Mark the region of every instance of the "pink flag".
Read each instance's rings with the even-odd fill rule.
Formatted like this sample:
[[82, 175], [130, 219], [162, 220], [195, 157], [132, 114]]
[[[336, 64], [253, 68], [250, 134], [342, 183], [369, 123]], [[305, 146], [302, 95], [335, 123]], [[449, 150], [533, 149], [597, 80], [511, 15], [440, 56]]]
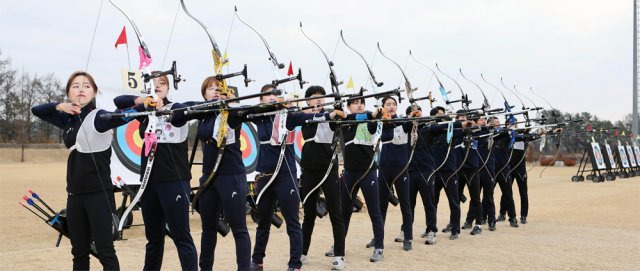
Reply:
[[139, 46], [139, 50], [140, 60], [139, 68], [140, 70], [150, 65], [152, 61], [152, 58], [149, 56], [148, 58], [146, 55], [142, 47], [143, 46]]

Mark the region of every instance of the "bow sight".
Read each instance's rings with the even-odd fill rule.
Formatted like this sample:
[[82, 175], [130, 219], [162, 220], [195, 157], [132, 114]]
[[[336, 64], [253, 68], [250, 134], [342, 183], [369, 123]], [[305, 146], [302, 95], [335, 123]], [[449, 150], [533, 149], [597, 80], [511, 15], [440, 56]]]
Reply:
[[291, 81], [296, 80], [300, 81], [299, 82], [300, 89], [303, 89], [304, 84], [308, 83], [302, 79], [302, 73], [300, 68], [298, 69], [298, 73], [297, 75], [286, 78], [273, 80], [271, 84], [271, 86], [275, 88], [281, 84]]
[[144, 83], [148, 83], [150, 80], [163, 76], [170, 75], [172, 76], [174, 89], [178, 90], [178, 83], [182, 81], [186, 81], [186, 79], [182, 79], [180, 74], [178, 75], [176, 63], [176, 61], [173, 61], [171, 69], [166, 71], [155, 72], [151, 72], [151, 74], [147, 73], [143, 74]]
[[248, 84], [254, 80], [249, 79], [248, 76], [247, 70], [247, 66], [245, 63], [242, 71], [233, 73], [225, 74], [219, 74], [215, 76], [216, 80], [220, 81], [226, 79], [238, 76], [243, 76], [244, 78], [244, 83], [245, 87], [248, 87]]

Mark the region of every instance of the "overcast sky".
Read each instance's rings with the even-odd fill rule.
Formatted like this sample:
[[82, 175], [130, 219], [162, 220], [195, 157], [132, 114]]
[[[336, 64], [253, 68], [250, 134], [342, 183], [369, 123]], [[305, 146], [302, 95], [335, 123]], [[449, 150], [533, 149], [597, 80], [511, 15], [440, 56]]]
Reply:
[[[418, 90], [415, 95], [421, 97], [432, 91], [440, 104], [442, 99], [430, 72], [407, 58], [410, 49], [421, 62], [433, 67], [437, 61], [441, 68], [457, 80], [473, 102], [472, 107], [480, 107], [481, 93], [459, 76], [458, 68], [462, 68], [466, 75], [481, 85], [493, 107], [499, 107], [502, 102], [495, 90], [480, 79], [481, 72], [495, 85], [500, 86], [510, 102], [519, 106], [520, 102], [499, 84], [502, 76], [508, 86], [516, 85], [518, 89], [540, 106], [545, 103], [528, 91], [530, 86], [560, 110], [570, 112], [590, 112], [602, 118], [616, 121], [632, 111], [632, 47], [633, 0], [598, 1], [592, 0], [465, 0], [365, 1], [262, 1], [186, 1], [191, 13], [205, 23], [223, 51], [227, 50], [230, 59], [229, 72], [239, 71], [247, 63], [251, 78], [256, 80], [246, 89], [237, 78], [229, 84], [240, 85], [240, 95], [256, 92], [264, 84], [275, 78], [282, 78], [286, 71], [274, 72], [264, 46], [258, 37], [236, 19], [232, 28], [233, 6], [237, 5], [244, 20], [259, 30], [269, 42], [279, 61], [302, 69], [304, 80], [329, 89], [327, 65], [319, 50], [300, 34], [298, 23], [303, 22], [305, 32], [319, 44], [335, 62], [336, 75], [346, 84], [340, 87], [343, 92], [350, 75], [358, 88], [361, 84], [371, 89], [364, 61], [338, 41], [340, 29], [344, 30], [346, 40], [366, 57], [372, 66], [378, 80], [385, 83], [378, 92], [398, 87], [402, 82], [400, 71], [377, 52], [376, 42], [380, 42], [384, 53], [403, 65], [411, 82]], [[102, 1], [27, 1], [6, 1], [0, 11], [0, 48], [4, 57], [10, 57], [14, 68], [40, 74], [55, 73], [63, 82], [72, 71], [85, 69], [97, 16]], [[168, 69], [172, 60], [178, 61], [178, 70], [187, 80], [169, 96], [176, 101], [201, 100], [199, 86], [205, 77], [212, 74], [211, 46], [203, 30], [179, 8], [179, 1], [157, 0], [136, 0], [119, 3], [137, 24], [146, 40], [153, 57], [152, 69]], [[131, 66], [138, 67], [137, 43], [132, 27], [108, 1], [103, 1], [88, 69], [95, 77], [100, 88], [118, 89], [121, 85], [120, 70], [129, 66], [126, 47], [114, 48], [114, 44], [123, 26], [127, 26]], [[439, 74], [452, 99], [459, 98], [459, 92], [452, 81]], [[174, 32], [170, 34], [175, 19]], [[532, 103], [525, 99], [525, 106]]]

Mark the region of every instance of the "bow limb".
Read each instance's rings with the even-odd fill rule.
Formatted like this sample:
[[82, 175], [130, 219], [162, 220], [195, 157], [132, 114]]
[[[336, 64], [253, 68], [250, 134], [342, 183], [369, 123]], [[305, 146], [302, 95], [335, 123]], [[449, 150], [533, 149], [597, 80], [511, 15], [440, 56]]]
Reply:
[[[429, 70], [436, 79], [437, 80], [440, 92], [446, 104], [449, 104], [449, 100], [447, 94], [447, 93], [439, 77], [435, 72], [435, 71], [428, 66], [416, 59], [413, 54], [411, 50], [409, 50], [409, 54], [411, 59], [418, 64]], [[430, 107], [434, 108], [433, 107], [433, 102], [435, 102], [435, 99], [431, 97], [431, 91], [429, 91], [429, 97]]]
[[[217, 172], [225, 151], [228, 132], [228, 126], [227, 124], [229, 112], [225, 110], [221, 110], [219, 114], [219, 128], [216, 140], [218, 147], [218, 154], [215, 161], [214, 167], [209, 175], [199, 188], [192, 200], [192, 205], [195, 210], [198, 210], [198, 200], [207, 187], [211, 185]], [[206, 34], [212, 46], [212, 53], [214, 64], [214, 73], [216, 76], [216, 84], [221, 94], [228, 96], [228, 87], [225, 79], [223, 79], [223, 72], [222, 68], [224, 64], [228, 63], [228, 59], [223, 57], [217, 43], [204, 23], [203, 23], [189, 12], [183, 0], [181, 0], [181, 5], [186, 14], [199, 25], [200, 25]], [[246, 65], [245, 68], [245, 84], [247, 83], [246, 78]], [[226, 103], [224, 107], [226, 108]]]
[[[155, 126], [157, 125], [158, 119], [156, 115], [153, 113], [147, 117], [148, 122], [147, 127], [144, 133], [144, 137], [145, 153], [148, 157], [146, 167], [143, 173], [139, 190], [131, 201], [129, 206], [125, 210], [120, 218], [125, 218], [129, 215], [141, 198], [145, 190], [147, 184], [149, 180], [156, 154], [158, 137], [155, 133]], [[151, 60], [151, 55], [148, 49], [140, 31], [134, 21], [128, 16], [126, 12], [117, 5], [113, 0], [108, 0], [112, 5], [123, 14], [133, 27], [141, 48], [147, 58]], [[144, 80], [144, 84], [146, 93], [155, 99], [158, 99], [154, 89], [153, 80]], [[126, 219], [120, 219], [117, 229], [121, 236]], [[149, 63], [142, 64], [143, 69], [143, 73], [150, 74]], [[152, 110], [155, 111], [155, 106]]]
[[503, 87], [509, 91], [520, 101], [522, 106], [522, 110], [526, 110], [527, 108], [524, 103], [523, 101], [517, 93], [505, 85], [503, 78], [501, 76], [500, 81]]
[[344, 31], [340, 30], [340, 37], [343, 42], [348, 48], [354, 52], [362, 59], [366, 66], [368, 70], [370, 76], [373, 81], [377, 87], [381, 87], [383, 84], [383, 82], [379, 82], [377, 81], [373, 72], [369, 64], [366, 60], [363, 55], [347, 43], [344, 37], [343, 32]]
[[536, 94], [533, 90], [531, 86], [530, 89], [529, 87], [531, 93], [535, 96], [543, 100], [552, 110], [556, 110], [543, 96]]
[[[254, 32], [260, 39], [267, 51], [269, 55], [269, 61], [273, 64], [274, 68], [274, 76], [279, 76], [277, 71], [283, 69], [285, 66], [285, 64], [279, 62], [276, 56], [271, 47], [264, 36], [255, 28], [247, 23], [239, 14], [237, 6], [234, 6], [234, 16], [238, 18], [240, 22], [246, 26]], [[298, 69], [298, 75], [293, 76], [282, 79], [278, 79], [272, 80], [271, 86], [274, 88], [278, 87], [280, 84], [295, 80], [298, 80], [299, 82], [300, 89], [303, 89], [305, 82], [302, 78], [302, 74], [301, 69]], [[288, 93], [284, 93], [287, 99], [289, 98], [287, 94]]]
[[[203, 23], [189, 12], [183, 0], [181, 0], [181, 5], [186, 14], [197, 23], [198, 23], [205, 32], [209, 39], [212, 46], [212, 53], [214, 64], [214, 72], [216, 76], [224, 74], [222, 68], [229, 60], [221, 54], [218, 44], [213, 37], [204, 23]], [[226, 82], [223, 78], [217, 81], [217, 85], [221, 94], [228, 96], [228, 87]]]
[[267, 41], [261, 33], [256, 29], [244, 21], [239, 15], [237, 6], [234, 6], [234, 13], [237, 18], [245, 25], [248, 27], [257, 34], [263, 43], [267, 50], [269, 55], [269, 59], [272, 63], [277, 69], [282, 69], [286, 66], [282, 63], [278, 62], [278, 61], [275, 55]]
[[[151, 59], [151, 55], [149, 50], [139, 29], [135, 23], [127, 13], [116, 4], [114, 0], [108, 0], [116, 9], [122, 13], [122, 14], [129, 22], [134, 30], [137, 39], [141, 48], [144, 53], [146, 58]], [[154, 89], [153, 80], [149, 80], [148, 82], [145, 82], [145, 91], [151, 96], [155, 99], [158, 99]], [[148, 64], [143, 66], [143, 73], [150, 74], [149, 66]]]
[[435, 63], [436, 69], [441, 73], [454, 82], [461, 94], [461, 98], [460, 103], [461, 101], [461, 106], [464, 110], [468, 110], [469, 109], [468, 105], [472, 102], [468, 100], [468, 97], [464, 92], [462, 88], [458, 82], [451, 76], [446, 73], [439, 67], [438, 63]]
[[[288, 171], [292, 181], [296, 179], [290, 170], [291, 167], [285, 157], [287, 150], [287, 138], [290, 134], [286, 129], [286, 122], [288, 114], [289, 113], [285, 110], [279, 112], [272, 125], [280, 127], [278, 131], [283, 133], [282, 135], [278, 135], [279, 140], [281, 140], [279, 154], [275, 169], [263, 188], [262, 187], [256, 198], [255, 203], [258, 204], [264, 193], [273, 182], [278, 174], [281, 168], [283, 160], [287, 166], [287, 171]], [[264, 37], [254, 28], [247, 23], [239, 16], [237, 7], [234, 7], [235, 11], [235, 16], [245, 25], [257, 34], [266, 48], [268, 52], [270, 60], [276, 69], [274, 71], [284, 68], [284, 64], [278, 62], [278, 61], [270, 46]], [[299, 74], [296, 76], [284, 79], [271, 81], [274, 89], [278, 84], [297, 79], [300, 84], [300, 88], [302, 89], [305, 82], [302, 79], [301, 71], [299, 68]], [[287, 94], [284, 99], [290, 99]], [[296, 191], [299, 199], [300, 195], [296, 189]]]
[[[524, 110], [528, 110], [530, 109], [526, 107], [523, 101], [516, 91], [513, 90], [506, 86], [502, 77], [500, 79], [502, 86], [509, 91], [521, 102], [523, 112]], [[525, 124], [527, 127], [531, 125], [530, 124], [528, 113], [524, 113], [523, 116], [525, 118], [526, 122], [526, 124]]]
[[517, 93], [519, 94], [530, 102], [534, 105], [535, 110], [539, 109], [543, 109], [542, 108], [537, 106], [535, 102], [527, 96], [525, 95], [517, 89], [516, 85], [513, 85], [513, 90]]
[[190, 13], [186, 6], [184, 2], [184, 0], [181, 0], [180, 2], [183, 9], [186, 14], [197, 23], [198, 23], [207, 35], [213, 48], [214, 59], [218, 59], [221, 63], [222, 64], [228, 63], [228, 59], [222, 59], [222, 55], [218, 45], [216, 41], [209, 31], [205, 24]]
[[340, 95], [340, 92], [338, 86], [342, 84], [342, 82], [337, 80], [335, 72], [333, 68], [334, 63], [330, 60], [324, 50], [313, 40], [305, 33], [302, 26], [302, 22], [299, 22], [300, 31], [301, 31], [303, 35], [319, 49], [323, 55], [327, 64], [329, 68], [330, 72], [329, 76], [332, 89], [332, 92], [335, 94]]
[[483, 73], [480, 73], [481, 77], [484, 82], [495, 89], [502, 97], [505, 105], [505, 110], [509, 111], [511, 110], [511, 106], [508, 106], [508, 103], [506, 98], [503, 92], [496, 86], [492, 84], [484, 77]]
[[[555, 114], [556, 109], [543, 97], [539, 95], [538, 95], [534, 92], [533, 91], [532, 87], [530, 87], [530, 92], [535, 96], [541, 99], [548, 104], [552, 111], [551, 112], [553, 118], [554, 116], [554, 121], [558, 123], [556, 112]], [[562, 135], [560, 134], [559, 134], [555, 136], [554, 141], [558, 141], [556, 143], [557, 150], [552, 161], [554, 164], [561, 150], [560, 145]], [[539, 176], [541, 177], [544, 172], [551, 164], [549, 164], [542, 169]], [[541, 150], [540, 157], [542, 156], [542, 152]]]
[[[481, 77], [484, 82], [492, 87], [497, 91], [498, 91], [503, 98], [504, 102], [505, 110], [507, 112], [511, 112], [513, 106], [509, 105], [509, 104], [503, 92], [496, 86], [487, 81], [483, 74], [481, 72]], [[513, 123], [515, 122], [515, 117], [514, 119], [513, 115], [506, 115], [506, 121]]]
[[[214, 72], [216, 76], [216, 83], [221, 95], [229, 96], [229, 91], [222, 68], [229, 60], [221, 54], [218, 44], [204, 23], [191, 14], [187, 8], [183, 0], [181, 0], [180, 3], [185, 13], [200, 26], [206, 34], [212, 46], [212, 53], [214, 64]], [[223, 141], [226, 141], [228, 111], [221, 111], [220, 131], [217, 140], [219, 149], [224, 145]], [[241, 75], [245, 76], [245, 85], [249, 84], [248, 83], [246, 72], [246, 65], [244, 70]]]
[[560, 116], [561, 118], [561, 115], [556, 115], [556, 111], [560, 112], [550, 103], [549, 103], [547, 99], [546, 100], [543, 96], [536, 94], [533, 90], [531, 86], [529, 89], [532, 94], [540, 99], [541, 99], [550, 107], [552, 116], [553, 117], [555, 122], [558, 122], [558, 118], [556, 117]]
[[[329, 176], [335, 164], [337, 164], [339, 150], [344, 147], [344, 143], [342, 139], [341, 125], [338, 123], [334, 133], [331, 146], [332, 153], [328, 167], [321, 181], [311, 190], [310, 190], [302, 201], [303, 205], [311, 194], [312, 196], [316, 190], [319, 189]], [[338, 81], [333, 67], [334, 63], [330, 60], [324, 50], [312, 39], [305, 33], [302, 26], [302, 22], [299, 22], [300, 30], [305, 38], [315, 45], [321, 52], [328, 66], [332, 93], [334, 94], [334, 101], [339, 102], [333, 105], [336, 110], [342, 110], [342, 101], [339, 86], [343, 83]]]
[[481, 93], [483, 97], [483, 110], [487, 110], [491, 109], [489, 102], [484, 92], [480, 86], [475, 82], [466, 77], [463, 73], [461, 68], [460, 67], [459, 72], [464, 79], [469, 82], [476, 86], [477, 89], [480, 90]]
[[406, 74], [400, 65], [395, 61], [384, 54], [381, 49], [380, 44], [378, 41], [377, 46], [378, 50], [384, 58], [385, 58], [393, 63], [400, 71], [404, 79], [405, 90], [410, 103], [412, 104], [412, 108], [416, 110], [417, 106], [416, 102], [413, 97], [413, 92], [418, 89], [417, 88], [413, 88]]
[[117, 10], [121, 12], [124, 17], [128, 20], [134, 30], [137, 39], [145, 54], [147, 58], [151, 58], [151, 55], [146, 44], [142, 35], [139, 29], [133, 20], [129, 17], [127, 13], [116, 4], [113, 0], [109, 0], [109, 1]]

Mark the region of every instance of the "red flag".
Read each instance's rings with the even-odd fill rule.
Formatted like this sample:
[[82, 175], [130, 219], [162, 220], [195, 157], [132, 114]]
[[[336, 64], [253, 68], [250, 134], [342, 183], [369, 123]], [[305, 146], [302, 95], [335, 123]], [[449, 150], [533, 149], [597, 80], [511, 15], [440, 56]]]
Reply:
[[592, 125], [589, 123], [586, 127], [586, 131], [590, 131], [588, 132], [592, 131]]
[[116, 49], [118, 45], [121, 44], [127, 44], [126, 26], [123, 26], [123, 28], [115, 44]]
[[291, 60], [288, 68], [288, 70], [287, 75], [290, 76], [294, 74]]
[[615, 130], [614, 131], [614, 136], [618, 136], [619, 132], [617, 129]]
[[632, 133], [631, 132], [629, 137], [632, 139], [634, 138], [634, 134]]

